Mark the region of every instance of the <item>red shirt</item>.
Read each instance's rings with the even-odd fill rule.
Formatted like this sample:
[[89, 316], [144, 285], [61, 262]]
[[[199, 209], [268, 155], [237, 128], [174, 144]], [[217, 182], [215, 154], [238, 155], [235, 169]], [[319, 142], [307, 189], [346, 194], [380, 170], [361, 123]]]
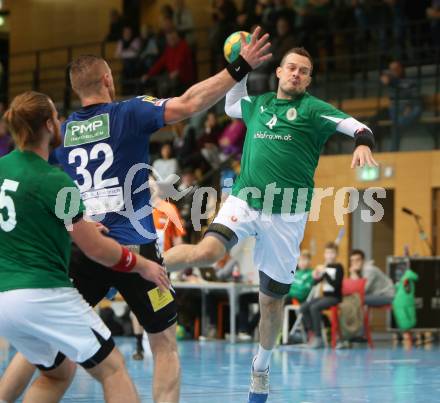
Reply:
[[165, 69], [169, 73], [177, 70], [179, 72], [179, 76], [181, 83], [190, 84], [194, 82], [194, 74], [193, 59], [190, 48], [185, 40], [181, 39], [175, 47], [171, 47], [167, 46], [161, 56], [151, 68], [148, 72], [149, 77], [156, 75]]

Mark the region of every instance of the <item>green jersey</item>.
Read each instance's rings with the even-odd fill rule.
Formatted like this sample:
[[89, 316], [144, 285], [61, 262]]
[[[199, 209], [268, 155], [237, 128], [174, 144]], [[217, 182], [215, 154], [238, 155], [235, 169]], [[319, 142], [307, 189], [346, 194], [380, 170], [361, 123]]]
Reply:
[[[58, 168], [52, 166], [46, 161], [33, 152], [15, 151], [0, 159], [0, 292], [15, 289], [68, 287], [72, 286], [67, 273], [70, 256], [71, 241], [63, 219], [79, 217], [83, 213], [84, 209], [79, 192], [70, 178]], [[62, 188], [61, 197], [56, 198]]]
[[250, 207], [269, 213], [291, 213], [308, 211], [310, 208], [314, 185], [314, 175], [322, 149], [329, 138], [336, 130], [338, 123], [349, 116], [329, 104], [306, 93], [293, 100], [277, 99], [275, 93], [268, 93], [258, 96], [249, 96], [241, 99], [242, 117], [247, 127], [246, 136], [241, 163], [241, 172], [234, 185], [232, 194], [246, 201]]

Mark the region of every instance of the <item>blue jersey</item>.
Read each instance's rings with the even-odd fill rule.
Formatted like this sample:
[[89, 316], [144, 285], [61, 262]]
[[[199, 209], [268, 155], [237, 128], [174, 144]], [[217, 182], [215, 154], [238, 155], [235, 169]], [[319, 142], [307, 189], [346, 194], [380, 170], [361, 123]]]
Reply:
[[109, 236], [126, 245], [149, 243], [157, 239], [153, 221], [148, 184], [149, 170], [149, 142], [151, 134], [164, 126], [164, 111], [166, 100], [160, 100], [147, 96], [142, 96], [125, 101], [91, 105], [71, 114], [62, 126], [63, 146], [56, 150], [56, 158], [67, 174], [73, 179], [80, 190], [88, 215], [110, 228]]

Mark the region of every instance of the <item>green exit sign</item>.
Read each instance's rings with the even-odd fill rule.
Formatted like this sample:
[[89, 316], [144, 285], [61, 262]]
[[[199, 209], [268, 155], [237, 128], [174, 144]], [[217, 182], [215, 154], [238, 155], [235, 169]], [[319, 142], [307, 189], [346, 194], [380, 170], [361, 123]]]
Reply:
[[375, 181], [379, 179], [380, 177], [380, 168], [378, 167], [373, 167], [366, 166], [362, 167], [358, 167], [357, 170], [357, 180], [362, 182], [369, 181]]

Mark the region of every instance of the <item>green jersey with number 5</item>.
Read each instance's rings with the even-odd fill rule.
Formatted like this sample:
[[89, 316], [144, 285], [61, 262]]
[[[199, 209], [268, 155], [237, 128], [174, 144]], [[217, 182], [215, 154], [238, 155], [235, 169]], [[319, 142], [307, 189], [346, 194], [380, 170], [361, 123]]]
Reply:
[[290, 213], [308, 211], [310, 208], [314, 185], [314, 175], [322, 149], [329, 138], [336, 130], [337, 124], [349, 116], [331, 105], [306, 93], [292, 100], [278, 99], [275, 93], [268, 93], [258, 96], [249, 96], [241, 99], [242, 116], [247, 128], [246, 136], [241, 163], [241, 172], [233, 187], [232, 194], [246, 201], [253, 208], [269, 213]]
[[52, 166], [46, 161], [33, 152], [21, 151], [17, 150], [0, 159], [0, 292], [15, 289], [72, 287], [67, 273], [70, 256], [71, 239], [65, 226], [69, 221], [81, 216], [84, 210], [79, 191], [69, 177], [58, 168]]

